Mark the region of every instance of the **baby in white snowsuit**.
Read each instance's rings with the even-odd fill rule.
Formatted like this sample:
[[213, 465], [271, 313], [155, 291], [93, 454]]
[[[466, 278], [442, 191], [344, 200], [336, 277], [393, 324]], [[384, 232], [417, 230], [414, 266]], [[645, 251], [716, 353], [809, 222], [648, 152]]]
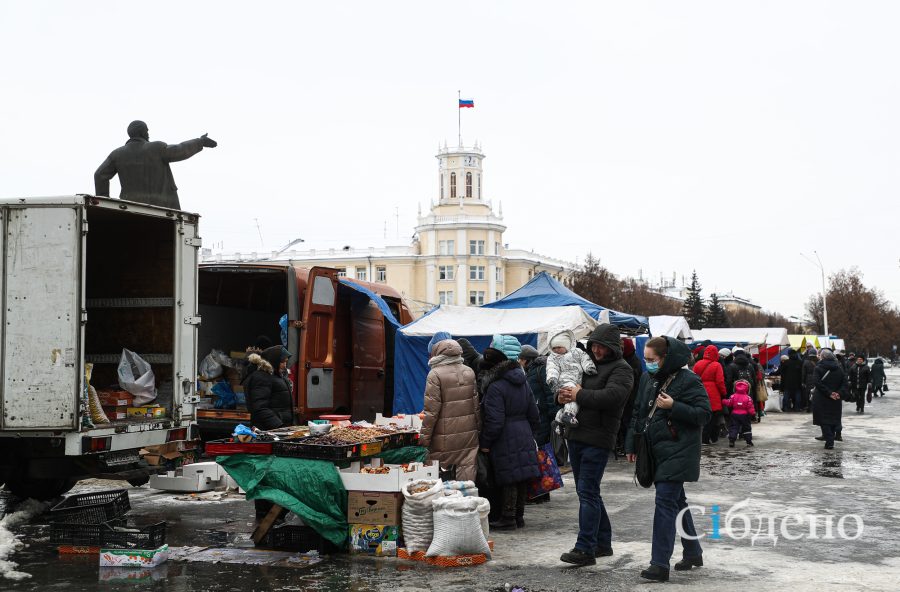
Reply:
[[[548, 357], [546, 365], [546, 380], [555, 396], [560, 389], [580, 385], [583, 374], [593, 375], [597, 373], [596, 367], [587, 352], [575, 347], [575, 340], [574, 335], [571, 331], [567, 330], [556, 334], [552, 337], [550, 342], [551, 352]], [[574, 426], [578, 424], [577, 417], [579, 407], [577, 403], [572, 401], [559, 410], [555, 419], [560, 424], [557, 428], [557, 433], [563, 433], [565, 426]]]

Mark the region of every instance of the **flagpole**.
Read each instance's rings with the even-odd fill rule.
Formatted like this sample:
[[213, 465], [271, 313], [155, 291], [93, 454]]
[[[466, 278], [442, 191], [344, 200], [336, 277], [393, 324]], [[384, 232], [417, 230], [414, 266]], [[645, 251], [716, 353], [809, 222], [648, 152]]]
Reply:
[[461, 100], [461, 92], [459, 89], [458, 92], [458, 144], [460, 148], [462, 146], [461, 133], [461, 108], [460, 104]]

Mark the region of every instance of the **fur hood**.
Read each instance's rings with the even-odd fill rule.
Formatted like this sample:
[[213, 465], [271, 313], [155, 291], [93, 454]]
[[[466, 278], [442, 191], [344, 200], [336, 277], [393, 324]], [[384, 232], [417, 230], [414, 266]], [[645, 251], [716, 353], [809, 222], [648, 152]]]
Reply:
[[[508, 372], [516, 370], [521, 370], [520, 364], [514, 360], [507, 360], [496, 365], [485, 371], [480, 380], [480, 385], [483, 393], [486, 393], [491, 384], [504, 378]], [[524, 371], [522, 371], [522, 377], [524, 380]]]
[[256, 366], [257, 370], [261, 370], [269, 374], [274, 374], [274, 370], [271, 364], [263, 358], [259, 354], [253, 353], [248, 358], [249, 363]]

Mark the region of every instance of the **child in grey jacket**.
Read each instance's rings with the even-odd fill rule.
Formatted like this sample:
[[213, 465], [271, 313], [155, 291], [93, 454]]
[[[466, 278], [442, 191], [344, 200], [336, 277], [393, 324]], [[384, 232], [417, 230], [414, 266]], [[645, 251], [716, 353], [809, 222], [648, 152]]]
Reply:
[[[581, 384], [583, 374], [596, 375], [596, 368], [588, 353], [575, 347], [575, 340], [573, 331], [565, 330], [554, 335], [550, 341], [551, 352], [548, 357], [546, 365], [546, 379], [555, 396], [561, 388], [566, 388]], [[577, 416], [579, 409], [578, 405], [575, 401], [565, 404], [558, 412], [555, 419], [558, 424], [556, 432], [562, 434], [566, 426], [578, 425]]]

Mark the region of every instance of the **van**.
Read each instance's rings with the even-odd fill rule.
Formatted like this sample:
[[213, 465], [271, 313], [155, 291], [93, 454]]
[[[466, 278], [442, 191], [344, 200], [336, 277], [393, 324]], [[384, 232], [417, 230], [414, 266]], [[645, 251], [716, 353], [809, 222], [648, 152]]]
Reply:
[[393, 402], [393, 360], [395, 327], [412, 322], [411, 313], [398, 292], [385, 284], [365, 282], [339, 277], [337, 269], [322, 267], [305, 268], [288, 261], [268, 262], [202, 263], [199, 270], [199, 313], [203, 320], [199, 333], [199, 351], [202, 358], [217, 350], [227, 355], [231, 364], [215, 382], [201, 381], [201, 395], [209, 394], [217, 382], [236, 394], [237, 409], [215, 408], [218, 397], [204, 397], [198, 416], [202, 437], [206, 440], [229, 436], [237, 424], [251, 425], [241, 384], [246, 363], [246, 350], [260, 339], [278, 345], [284, 343], [291, 355], [288, 366], [298, 424], [330, 414], [348, 415], [354, 420], [374, 420], [376, 413], [391, 413]]

